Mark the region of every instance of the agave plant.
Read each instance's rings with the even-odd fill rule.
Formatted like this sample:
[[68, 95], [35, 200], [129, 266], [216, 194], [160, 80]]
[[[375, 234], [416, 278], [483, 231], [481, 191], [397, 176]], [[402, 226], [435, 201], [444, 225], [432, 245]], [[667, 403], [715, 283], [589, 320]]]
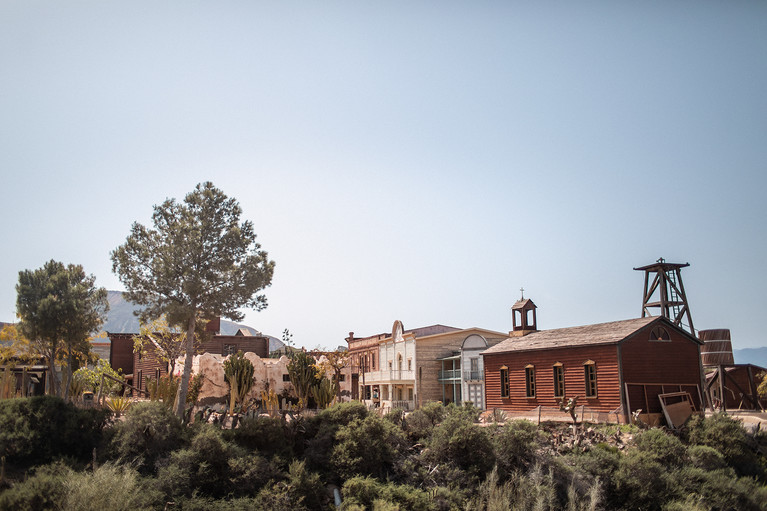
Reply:
[[113, 397], [107, 398], [105, 404], [108, 409], [114, 413], [116, 417], [120, 417], [122, 413], [126, 412], [132, 403], [132, 402], [129, 398], [117, 396]]

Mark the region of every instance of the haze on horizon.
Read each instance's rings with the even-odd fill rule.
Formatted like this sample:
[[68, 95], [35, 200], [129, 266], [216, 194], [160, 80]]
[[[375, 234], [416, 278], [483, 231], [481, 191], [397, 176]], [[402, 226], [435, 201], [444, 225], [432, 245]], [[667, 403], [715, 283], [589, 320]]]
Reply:
[[0, 221], [5, 243], [0, 260], [0, 321], [13, 321], [19, 270], [39, 268], [49, 259], [81, 264], [108, 290], [124, 289], [111, 270], [110, 252], [124, 241], [134, 220], [148, 225], [153, 206], [168, 197], [180, 198], [207, 179], [238, 200], [276, 266], [266, 311], [248, 313], [244, 323], [277, 338], [288, 327], [297, 345], [336, 348], [352, 330], [357, 336], [388, 332], [397, 318], [408, 328], [435, 324], [509, 331], [511, 307], [523, 288], [538, 306], [538, 326], [546, 329], [633, 318], [641, 313], [643, 273], [631, 270], [659, 259], [692, 264], [682, 272], [696, 328], [731, 328], [734, 348], [766, 346], [761, 314], [765, 308], [767, 132], [767, 4], [754, 2], [578, 2], [291, 2], [63, 2], [14, 0], [0, 3], [0, 154], [4, 212]]

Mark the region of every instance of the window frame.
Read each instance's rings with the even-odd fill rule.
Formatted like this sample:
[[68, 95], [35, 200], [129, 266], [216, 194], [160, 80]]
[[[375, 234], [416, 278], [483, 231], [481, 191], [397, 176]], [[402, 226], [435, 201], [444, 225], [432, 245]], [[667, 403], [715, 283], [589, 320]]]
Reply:
[[564, 368], [562, 363], [558, 362], [552, 366], [553, 370], [554, 388], [554, 396], [558, 398], [565, 398], [565, 385]]
[[536, 399], [536, 389], [535, 370], [535, 366], [531, 364], [525, 366], [526, 396], [526, 398], [531, 399]]
[[596, 363], [592, 360], [588, 360], [583, 364], [584, 368], [585, 398], [598, 398], [598, 384]]
[[501, 366], [499, 370], [500, 386], [500, 398], [509, 398], [510, 394], [509, 389], [509, 375], [507, 366]]

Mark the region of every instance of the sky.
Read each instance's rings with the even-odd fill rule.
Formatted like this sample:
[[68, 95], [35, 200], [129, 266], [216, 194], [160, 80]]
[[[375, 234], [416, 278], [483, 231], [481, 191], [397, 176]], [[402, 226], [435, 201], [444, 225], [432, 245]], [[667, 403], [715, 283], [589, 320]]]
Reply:
[[408, 329], [434, 324], [510, 331], [510, 306], [524, 294], [538, 305], [538, 328], [549, 329], [640, 317], [644, 274], [633, 269], [659, 259], [690, 264], [682, 273], [696, 329], [730, 328], [735, 349], [767, 346], [761, 315], [765, 312], [767, 182], [767, 2], [604, 2], [424, 1], [153, 2], [0, 0], [0, 158], [3, 250], [0, 254], [0, 321], [14, 321], [18, 271], [39, 268], [49, 260], [80, 264], [107, 290], [125, 289], [112, 270], [110, 253], [125, 240], [134, 221], [150, 226], [152, 207], [168, 198], [181, 199], [200, 182], [210, 181], [238, 201], [276, 267], [265, 311], [247, 311], [244, 323], [277, 338], [287, 328], [298, 346], [336, 348], [352, 330], [358, 336], [389, 332], [397, 319]]

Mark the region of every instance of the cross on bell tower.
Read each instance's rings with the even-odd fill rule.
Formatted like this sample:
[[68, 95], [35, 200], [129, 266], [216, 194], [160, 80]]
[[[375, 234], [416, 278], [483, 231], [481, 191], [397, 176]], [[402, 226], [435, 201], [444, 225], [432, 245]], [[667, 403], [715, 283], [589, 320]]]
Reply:
[[[660, 257], [655, 263], [634, 269], [645, 272], [645, 280], [642, 310], [642, 317], [658, 315], [665, 317], [678, 326], [695, 335], [695, 332], [681, 276], [681, 268], [687, 267], [690, 263], [669, 263]], [[655, 274], [651, 281], [650, 274]]]

